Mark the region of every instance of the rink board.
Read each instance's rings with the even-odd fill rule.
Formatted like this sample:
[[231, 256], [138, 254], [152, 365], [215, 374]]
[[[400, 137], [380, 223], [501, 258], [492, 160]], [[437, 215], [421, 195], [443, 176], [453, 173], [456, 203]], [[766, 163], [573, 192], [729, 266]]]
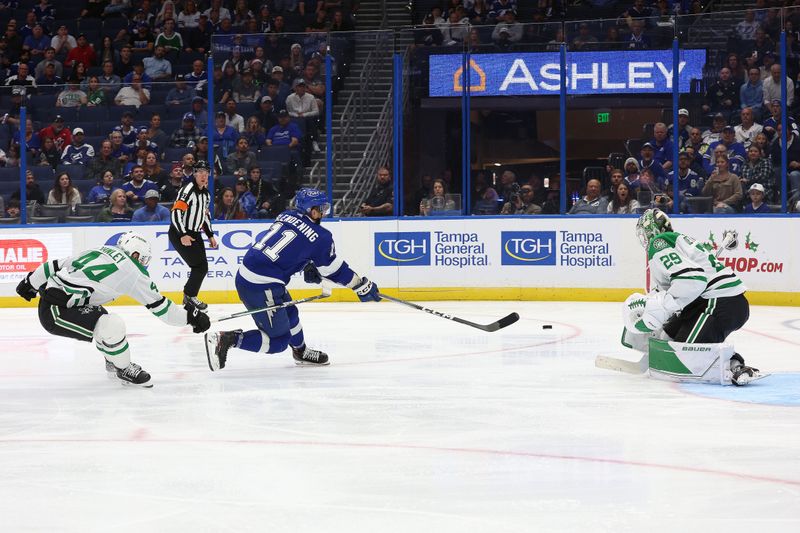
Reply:
[[[334, 235], [337, 252], [359, 273], [375, 281], [385, 292], [419, 300], [473, 299], [478, 300], [578, 300], [617, 301], [645, 286], [645, 255], [634, 234], [635, 217], [551, 217], [497, 218], [338, 219], [323, 223]], [[725, 231], [737, 231], [738, 246], [720, 255], [745, 281], [751, 302], [774, 305], [800, 305], [797, 290], [800, 277], [796, 236], [800, 219], [789, 217], [752, 218], [740, 217], [693, 217], [680, 219], [679, 230], [711, 244], [721, 243]], [[24, 303], [14, 293], [15, 282], [47, 258], [56, 258], [115, 241], [122, 232], [133, 228], [148, 238], [154, 250], [149, 273], [163, 293], [180, 293], [189, 271], [169, 242], [166, 225], [108, 225], [37, 226], [0, 229], [0, 306], [15, 306]], [[215, 223], [219, 250], [208, 249], [209, 274], [203, 286], [203, 298], [211, 302], [236, 302], [234, 280], [237, 267], [250, 244], [265, 234], [269, 227], [267, 222]], [[300, 296], [318, 291], [295, 276], [289, 286]], [[353, 300], [350, 290], [335, 291], [334, 300]]]

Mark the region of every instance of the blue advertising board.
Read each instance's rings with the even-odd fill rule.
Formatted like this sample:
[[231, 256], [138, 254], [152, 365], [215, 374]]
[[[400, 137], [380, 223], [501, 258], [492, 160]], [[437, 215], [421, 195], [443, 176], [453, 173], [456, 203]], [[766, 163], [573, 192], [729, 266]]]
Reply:
[[[651, 94], [672, 92], [673, 64], [672, 50], [632, 50], [628, 51], [573, 52], [567, 53], [567, 93], [572, 95]], [[560, 90], [560, 61], [558, 52], [527, 53], [470, 54], [470, 96], [519, 96], [558, 95]], [[462, 96], [464, 75], [463, 55], [458, 54], [436, 55], [430, 56], [429, 91], [430, 97], [445, 97]], [[688, 93], [692, 79], [702, 79], [706, 56], [706, 50], [681, 50], [679, 66], [679, 91]]]

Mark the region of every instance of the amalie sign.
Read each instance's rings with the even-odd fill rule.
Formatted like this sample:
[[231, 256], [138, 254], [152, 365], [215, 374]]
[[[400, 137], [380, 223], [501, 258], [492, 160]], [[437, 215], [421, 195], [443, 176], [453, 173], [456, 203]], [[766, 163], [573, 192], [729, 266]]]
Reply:
[[[567, 93], [573, 95], [634, 94], [655, 94], [672, 92], [673, 72], [672, 50], [634, 50], [630, 51], [567, 52]], [[560, 57], [558, 52], [527, 53], [470, 54], [469, 59], [469, 90], [471, 96], [520, 96], [557, 95], [560, 91]], [[429, 96], [434, 97], [450, 97], [463, 95], [464, 79], [464, 56], [460, 54], [436, 54], [429, 57]], [[688, 93], [692, 79], [702, 79], [706, 56], [706, 50], [681, 50], [679, 61], [679, 92]]]

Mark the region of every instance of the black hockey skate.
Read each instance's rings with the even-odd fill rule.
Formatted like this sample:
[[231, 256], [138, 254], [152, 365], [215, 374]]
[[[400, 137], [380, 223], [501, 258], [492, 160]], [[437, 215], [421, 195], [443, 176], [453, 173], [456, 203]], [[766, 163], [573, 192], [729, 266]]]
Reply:
[[151, 378], [150, 374], [142, 369], [138, 364], [131, 363], [124, 369], [117, 369], [116, 374], [117, 378], [122, 381], [124, 385], [133, 385], [148, 388], [152, 387]]
[[216, 333], [205, 333], [205, 338], [207, 357], [210, 370], [215, 371], [224, 368], [226, 363], [228, 348], [235, 347], [238, 343], [243, 331], [241, 330], [214, 332]]
[[184, 306], [189, 305], [194, 307], [204, 312], [208, 307], [208, 305], [200, 300], [196, 297], [188, 296], [184, 294], [183, 303]]
[[329, 365], [329, 359], [327, 354], [319, 350], [310, 349], [305, 344], [299, 348], [292, 348], [295, 363], [299, 366], [320, 366]]
[[763, 377], [758, 369], [751, 367], [745, 365], [743, 357], [737, 353], [730, 359], [730, 365], [732, 374], [731, 379], [733, 384], [737, 386], [744, 386]]

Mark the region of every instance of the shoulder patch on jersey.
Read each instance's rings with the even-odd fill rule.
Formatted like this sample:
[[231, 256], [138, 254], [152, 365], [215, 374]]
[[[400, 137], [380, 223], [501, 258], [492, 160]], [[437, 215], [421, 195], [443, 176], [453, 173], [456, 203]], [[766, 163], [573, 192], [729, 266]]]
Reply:
[[670, 232], [660, 234], [654, 237], [648, 248], [648, 258], [652, 258], [657, 253], [662, 250], [675, 247], [676, 241], [679, 234]]

